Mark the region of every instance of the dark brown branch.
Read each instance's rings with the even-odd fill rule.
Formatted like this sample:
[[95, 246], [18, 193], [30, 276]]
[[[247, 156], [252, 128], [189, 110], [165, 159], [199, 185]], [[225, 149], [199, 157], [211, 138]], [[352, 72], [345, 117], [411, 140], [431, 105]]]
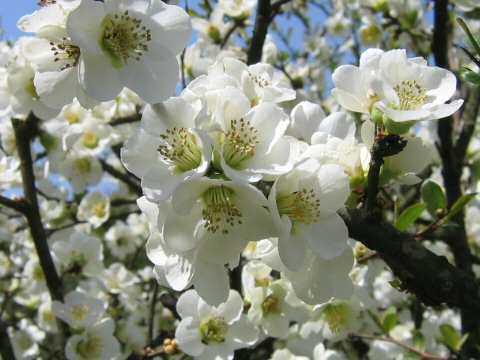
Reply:
[[7, 197], [0, 195], [0, 205], [7, 207], [23, 214], [25, 212], [26, 208], [24, 201], [21, 198], [17, 199], [11, 199]]
[[436, 255], [424, 247], [407, 234], [399, 231], [390, 224], [382, 220], [375, 222], [369, 221], [367, 212], [363, 209], [348, 209], [338, 211], [348, 227], [350, 237], [361, 242], [369, 248], [376, 251], [401, 281], [403, 289], [416, 295], [418, 299], [426, 305], [433, 306], [438, 306], [446, 304], [451, 307], [456, 307], [472, 313], [480, 313], [480, 288], [473, 276], [449, 263], [445, 257]]
[[16, 360], [11, 342], [10, 343], [10, 338], [8, 334], [7, 329], [4, 324], [0, 318], [0, 354], [3, 359], [7, 359]]
[[137, 195], [141, 196], [143, 193], [142, 189], [138, 181], [130, 176], [130, 175], [122, 172], [116, 169], [105, 161], [100, 159], [99, 159], [103, 169], [105, 171], [114, 177], [120, 180], [131, 187], [135, 192]]
[[[460, 136], [465, 143], [454, 142], [454, 117], [450, 116], [439, 121], [438, 128], [439, 144], [437, 145], [442, 162], [442, 175], [446, 192], [447, 204], [449, 209], [462, 194], [461, 177], [465, 154], [468, 143], [474, 124], [466, 124]], [[432, 49], [436, 65], [446, 69], [450, 69], [450, 51], [452, 44], [453, 25], [449, 10], [449, 0], [435, 0], [434, 13], [434, 25]], [[466, 274], [474, 279], [471, 252], [468, 242], [465, 227], [464, 212], [460, 211], [452, 220], [459, 226], [452, 228], [445, 229], [445, 241], [449, 246], [454, 256], [456, 266]], [[463, 307], [461, 312], [462, 328], [462, 333], [469, 333], [469, 336], [463, 348], [466, 354], [473, 357], [480, 357], [480, 352], [477, 345], [480, 341], [480, 312]], [[470, 101], [474, 99], [466, 99]]]
[[141, 120], [141, 113], [136, 113], [136, 114], [129, 116], [118, 118], [114, 119], [109, 122], [108, 121], [108, 125], [113, 126], [117, 126], [119, 125], [132, 123], [137, 122]]
[[250, 46], [247, 53], [247, 64], [249, 65], [257, 63], [261, 60], [263, 48], [266, 37], [271, 20], [271, 16], [272, 8], [271, 10], [270, 0], [258, 0], [257, 12], [256, 17], [253, 33], [251, 40]]
[[467, 94], [464, 107], [461, 116], [463, 124], [462, 125], [462, 129], [458, 137], [455, 148], [455, 151], [457, 159], [464, 159], [466, 155], [467, 149], [471, 139], [474, 133], [476, 125], [476, 120], [479, 114], [480, 108], [480, 86], [474, 85], [466, 84]]
[[63, 302], [63, 293], [62, 284], [55, 268], [50, 252], [47, 241], [47, 237], [43, 225], [39, 210], [31, 150], [30, 143], [35, 136], [38, 119], [31, 115], [24, 121], [16, 119], [12, 119], [16, 142], [17, 150], [21, 165], [20, 166], [23, 184], [24, 198], [25, 196], [23, 213], [27, 219], [38, 257], [40, 265], [43, 271], [48, 289], [52, 300], [57, 300]]

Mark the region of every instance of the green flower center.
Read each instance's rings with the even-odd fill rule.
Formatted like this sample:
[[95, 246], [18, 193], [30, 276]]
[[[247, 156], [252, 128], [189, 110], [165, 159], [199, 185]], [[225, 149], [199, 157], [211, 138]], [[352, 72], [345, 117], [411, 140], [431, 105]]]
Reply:
[[70, 308], [70, 313], [72, 316], [72, 318], [78, 321], [83, 320], [89, 312], [89, 307], [85, 304], [81, 305], [75, 305]]
[[183, 172], [196, 168], [201, 164], [202, 154], [197, 144], [195, 136], [184, 127], [178, 128], [174, 127], [167, 130], [165, 134], [161, 134], [160, 138], [166, 143], [159, 146], [157, 150], [164, 158], [164, 160], [172, 163], [176, 165], [176, 170]]
[[77, 352], [82, 358], [87, 359], [94, 359], [99, 358], [102, 354], [103, 345], [102, 341], [98, 338], [88, 336], [85, 340], [79, 341], [76, 348]]
[[203, 218], [205, 221], [204, 227], [209, 231], [213, 233], [220, 231], [224, 234], [228, 234], [230, 228], [237, 224], [242, 224], [242, 214], [235, 205], [234, 200], [234, 191], [227, 187], [219, 185], [221, 186], [215, 186], [208, 189], [203, 193], [202, 198], [205, 204], [202, 214]]
[[78, 174], [86, 174], [90, 173], [91, 169], [91, 164], [88, 158], [79, 158], [74, 161], [75, 170], [76, 169]]
[[253, 157], [255, 153], [255, 147], [259, 142], [257, 139], [257, 130], [251, 125], [250, 121], [242, 118], [239, 120], [232, 120], [230, 128], [224, 136], [223, 141], [224, 146], [223, 153], [224, 158], [227, 164], [233, 168], [240, 168], [243, 162]]
[[277, 193], [277, 207], [280, 215], [286, 215], [294, 222], [305, 224], [307, 225], [317, 221], [320, 216], [320, 201], [312, 189], [308, 190], [304, 188], [291, 193]]
[[268, 316], [270, 314], [280, 313], [279, 312], [278, 306], [279, 302], [274, 296], [270, 295], [264, 300], [261, 306], [262, 312], [264, 316]]
[[103, 20], [101, 25], [103, 31], [99, 43], [101, 47], [110, 57], [113, 67], [120, 68], [127, 64], [127, 60], [133, 58], [139, 61], [144, 52], [148, 52], [148, 47], [147, 43], [151, 40], [150, 30], [142, 25], [142, 20], [130, 16], [127, 9], [122, 15], [114, 14], [108, 14]]
[[393, 107], [398, 110], [412, 110], [417, 109], [422, 106], [425, 102], [427, 98], [426, 93], [426, 88], [417, 83], [416, 80], [403, 80], [398, 84], [394, 88], [399, 100], [399, 104]]
[[347, 324], [350, 316], [350, 311], [347, 305], [343, 303], [339, 303], [335, 304], [330, 304], [326, 305], [324, 309], [321, 316], [324, 321], [326, 321], [332, 333], [337, 334], [340, 332], [341, 328]]
[[228, 329], [228, 325], [222, 317], [212, 317], [207, 318], [200, 323], [199, 328], [201, 335], [203, 344], [217, 343], [221, 343], [225, 341], [225, 336]]
[[98, 146], [99, 138], [94, 132], [88, 131], [84, 133], [82, 139], [83, 146], [87, 147], [85, 148], [93, 149]]
[[61, 68], [61, 70], [69, 69], [78, 65], [80, 54], [80, 48], [70, 43], [68, 39], [65, 36], [60, 43], [56, 43], [52, 41], [50, 43], [51, 48], [49, 49], [53, 52], [54, 58], [54, 62], [61, 62], [65, 64]]
[[92, 208], [92, 214], [97, 217], [99, 218], [103, 218], [106, 214], [106, 204], [104, 203], [96, 203]]

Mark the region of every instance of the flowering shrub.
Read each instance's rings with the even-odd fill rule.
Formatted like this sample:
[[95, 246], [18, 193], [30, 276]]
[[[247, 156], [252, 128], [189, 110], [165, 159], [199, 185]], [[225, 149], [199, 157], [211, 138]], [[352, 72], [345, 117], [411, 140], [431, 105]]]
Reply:
[[[477, 3], [436, 1], [432, 6], [421, 1], [338, 1], [327, 4], [317, 1], [224, 0], [174, 4], [157, 0], [41, 0], [37, 11], [18, 20], [18, 27], [30, 35], [0, 46], [0, 354], [3, 359], [133, 360], [146, 359], [336, 359], [479, 358], [480, 302], [476, 265], [480, 263], [479, 201], [476, 197], [480, 182], [478, 149], [479, 87], [480, 48], [473, 34], [479, 28]], [[457, 13], [465, 18], [458, 27], [453, 20]]]

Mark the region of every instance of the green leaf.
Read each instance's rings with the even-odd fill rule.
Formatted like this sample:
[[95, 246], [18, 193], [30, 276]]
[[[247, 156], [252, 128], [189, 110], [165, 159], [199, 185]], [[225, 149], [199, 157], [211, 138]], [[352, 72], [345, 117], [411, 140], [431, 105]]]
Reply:
[[446, 197], [441, 187], [436, 183], [432, 181], [429, 181], [423, 184], [421, 191], [422, 200], [427, 204], [427, 208], [430, 214], [435, 217], [439, 217], [435, 214], [437, 214], [438, 209], [445, 210], [447, 204]]
[[463, 336], [460, 336], [460, 333], [449, 324], [443, 324], [439, 326], [440, 334], [441, 332], [443, 342], [451, 349], [457, 352], [459, 351], [468, 337], [468, 334], [464, 334]]
[[461, 71], [461, 76], [466, 80], [472, 83], [476, 84], [480, 84], [480, 74], [477, 73], [467, 68], [462, 68]]
[[412, 342], [415, 349], [417, 349], [422, 352], [426, 350], [426, 339], [424, 335], [417, 329], [413, 331], [413, 338]]
[[398, 322], [397, 311], [395, 307], [390, 307], [383, 313], [382, 320], [382, 326], [386, 334], [390, 332], [397, 324]]
[[457, 201], [453, 204], [448, 213], [442, 220], [446, 221], [450, 220], [453, 216], [462, 210], [472, 199], [476, 197], [477, 193], [469, 193], [471, 194], [466, 194], [457, 199]]
[[415, 204], [411, 206], [406, 209], [399, 215], [395, 221], [395, 227], [402, 231], [404, 230], [416, 220], [418, 219], [423, 212], [427, 208], [427, 204], [422, 203], [420, 204]]

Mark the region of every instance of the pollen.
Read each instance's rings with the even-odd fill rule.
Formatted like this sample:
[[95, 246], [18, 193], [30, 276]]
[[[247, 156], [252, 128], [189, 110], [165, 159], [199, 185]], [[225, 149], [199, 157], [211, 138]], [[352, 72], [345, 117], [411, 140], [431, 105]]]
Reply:
[[72, 318], [78, 321], [85, 319], [86, 315], [88, 315], [90, 308], [85, 304], [82, 305], [75, 305], [70, 308], [70, 312], [72, 316]]
[[188, 129], [184, 127], [176, 128], [178, 127], [173, 127], [166, 130], [166, 133], [159, 135], [164, 144], [159, 145], [157, 151], [163, 156], [165, 161], [169, 162], [175, 165], [177, 170], [184, 172], [196, 168], [201, 164], [202, 154], [198, 146], [194, 135], [188, 131]]
[[228, 329], [228, 325], [222, 317], [215, 317], [212, 316], [208, 317], [200, 323], [199, 328], [201, 335], [202, 341], [204, 344], [217, 343], [221, 343], [225, 341], [226, 333]]
[[79, 47], [75, 46], [76, 45], [71, 44], [69, 39], [65, 37], [61, 41], [57, 43], [52, 41], [50, 43], [51, 48], [49, 49], [52, 51], [54, 58], [54, 62], [60, 62], [63, 64], [61, 70], [69, 69], [78, 65], [80, 55], [80, 51]]
[[308, 225], [319, 220], [320, 214], [320, 201], [312, 189], [307, 189], [303, 188], [299, 190], [291, 193], [279, 193], [277, 196], [277, 206], [280, 215], [287, 215], [292, 221]]
[[422, 106], [425, 102], [427, 98], [426, 93], [426, 88], [416, 82], [416, 80], [403, 80], [398, 84], [394, 88], [399, 100], [399, 104], [394, 107], [395, 109], [402, 110], [412, 110], [417, 109]]
[[239, 211], [234, 202], [234, 191], [227, 187], [221, 185], [219, 186], [215, 186], [208, 189], [204, 192], [202, 197], [205, 204], [202, 214], [203, 218], [205, 221], [204, 227], [209, 231], [213, 233], [220, 231], [224, 234], [228, 234], [230, 230], [233, 226], [242, 224], [242, 213]]
[[240, 168], [243, 162], [253, 157], [255, 153], [255, 146], [259, 143], [257, 135], [257, 129], [251, 125], [250, 121], [240, 118], [240, 120], [232, 120], [231, 125], [223, 140], [224, 144], [223, 156], [227, 164], [233, 168]]
[[134, 59], [139, 61], [142, 55], [149, 50], [148, 43], [151, 39], [151, 31], [142, 24], [142, 20], [129, 15], [128, 9], [122, 14], [109, 14], [103, 19], [102, 24], [103, 31], [100, 40], [100, 45], [105, 52], [111, 57], [113, 67], [120, 68], [127, 64], [130, 59]]

